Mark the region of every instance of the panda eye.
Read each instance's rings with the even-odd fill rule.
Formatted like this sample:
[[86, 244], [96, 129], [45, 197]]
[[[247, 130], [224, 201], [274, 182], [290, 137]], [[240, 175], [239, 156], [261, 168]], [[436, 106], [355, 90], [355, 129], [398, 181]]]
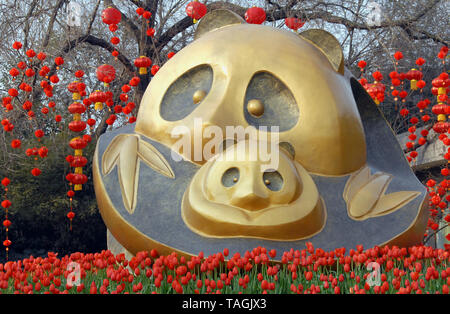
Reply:
[[211, 88], [213, 80], [213, 69], [208, 65], [200, 65], [189, 70], [174, 81], [167, 90], [162, 100], [160, 107], [160, 116], [167, 121], [177, 121], [186, 117], [199, 105], [209, 92]]
[[267, 188], [273, 191], [279, 191], [282, 189], [283, 185], [283, 178], [279, 172], [274, 170], [272, 171], [268, 171], [264, 172], [263, 177], [264, 184], [265, 184]]
[[297, 124], [299, 117], [299, 109], [294, 97], [288, 87], [280, 80], [270, 73], [264, 72], [257, 72], [252, 78], [247, 88], [244, 103], [244, 116], [248, 123], [256, 127], [265, 126], [269, 127], [274, 126], [278, 126], [280, 132], [287, 131]]
[[238, 168], [232, 167], [234, 168], [229, 168], [229, 169], [225, 171], [222, 177], [222, 184], [226, 187], [230, 187], [234, 185], [238, 182], [240, 177], [240, 173]]

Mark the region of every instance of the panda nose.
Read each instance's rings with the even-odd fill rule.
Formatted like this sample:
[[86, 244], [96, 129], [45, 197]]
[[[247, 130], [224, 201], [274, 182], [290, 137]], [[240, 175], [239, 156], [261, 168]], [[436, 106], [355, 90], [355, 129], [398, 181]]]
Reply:
[[244, 178], [236, 187], [236, 189], [231, 198], [229, 202], [233, 205], [244, 209], [253, 211], [258, 210], [265, 208], [269, 205], [269, 192], [267, 188], [260, 182], [255, 178]]

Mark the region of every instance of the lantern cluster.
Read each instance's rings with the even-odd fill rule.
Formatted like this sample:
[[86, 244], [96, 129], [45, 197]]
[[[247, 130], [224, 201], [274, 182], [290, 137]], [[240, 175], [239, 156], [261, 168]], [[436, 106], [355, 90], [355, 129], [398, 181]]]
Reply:
[[[120, 11], [115, 8], [111, 7], [108, 7], [102, 11], [101, 17], [103, 22], [109, 26], [109, 30], [113, 33], [113, 37], [110, 40], [111, 44], [115, 46], [119, 44], [120, 43], [120, 39], [115, 34], [115, 33], [118, 29], [118, 24], [120, 23], [122, 16]], [[117, 50], [115, 49], [112, 53], [113, 56], [117, 58], [119, 54]]]
[[[383, 78], [382, 74], [378, 71], [377, 71], [372, 74], [372, 75], [374, 79], [374, 83], [368, 83], [366, 78], [362, 78], [359, 80], [360, 84], [365, 88], [368, 93], [372, 98], [377, 105], [384, 101], [385, 95], [385, 86], [384, 84], [380, 82]], [[363, 63], [360, 61], [359, 65], [362, 72], [366, 65], [365, 62]]]
[[[150, 19], [152, 15], [153, 14], [149, 11], [146, 11], [144, 8], [140, 7], [137, 10], [136, 8], [136, 13], [143, 19], [144, 19], [147, 25], [150, 23]], [[148, 26], [147, 27], [146, 33], [148, 37], [153, 37], [155, 33], [155, 29]]]
[[[78, 81], [74, 81], [68, 85], [68, 89], [72, 94], [72, 98], [75, 102], [69, 105], [68, 110], [73, 116], [73, 120], [69, 124], [69, 128], [72, 132], [79, 133], [85, 130], [87, 125], [85, 121], [82, 121], [81, 116], [87, 109], [85, 104], [77, 101], [81, 99], [80, 92], [81, 90], [85, 91], [85, 84]], [[72, 180], [68, 180], [74, 185], [74, 191], [82, 190], [82, 184], [85, 184], [84, 178], [86, 177], [83, 173], [83, 168], [86, 164], [87, 160], [82, 154], [82, 150], [86, 145], [81, 145], [73, 144], [73, 142], [77, 142], [77, 140], [81, 138], [77, 137], [70, 142], [70, 145], [75, 151], [73, 158], [69, 158], [70, 160], [70, 166], [74, 168], [74, 172]], [[83, 141], [87, 144], [83, 138], [82, 142]]]
[[207, 9], [206, 5], [202, 3], [197, 0], [195, 0], [187, 4], [185, 11], [187, 15], [193, 19], [193, 23], [195, 24], [199, 20], [207, 13]]
[[438, 133], [443, 134], [448, 132], [450, 125], [447, 121], [447, 117], [450, 113], [450, 106], [447, 104], [448, 100], [448, 88], [450, 84], [450, 80], [448, 75], [446, 72], [442, 72], [439, 76], [432, 80], [432, 86], [433, 84], [432, 93], [437, 96], [438, 103], [432, 107], [432, 111], [437, 117], [437, 122], [433, 126], [433, 130]]
[[5, 212], [5, 214], [3, 222], [3, 226], [5, 229], [5, 239], [3, 242], [3, 246], [5, 247], [6, 253], [6, 260], [8, 260], [8, 256], [9, 248], [12, 243], [8, 236], [9, 234], [9, 227], [11, 226], [11, 222], [8, 215], [9, 213], [9, 209], [12, 204], [10, 200], [8, 200], [7, 194], [8, 190], [8, 186], [10, 183], [10, 179], [6, 177], [4, 177], [1, 182], [2, 186], [4, 190], [4, 196], [1, 205]]

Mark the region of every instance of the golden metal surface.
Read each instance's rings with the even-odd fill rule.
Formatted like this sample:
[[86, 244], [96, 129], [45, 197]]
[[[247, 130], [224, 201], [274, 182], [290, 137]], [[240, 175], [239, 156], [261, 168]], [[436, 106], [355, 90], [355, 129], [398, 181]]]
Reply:
[[115, 137], [111, 142], [105, 151], [102, 157], [102, 169], [103, 175], [108, 175], [117, 164], [119, 181], [125, 208], [131, 214], [134, 212], [137, 201], [137, 195], [139, 176], [140, 161], [142, 161], [150, 167], [161, 174], [171, 178], [175, 177], [170, 165], [159, 152], [159, 151], [150, 144], [140, 139], [139, 135], [129, 134], [122, 134]]
[[247, 104], [247, 109], [249, 113], [253, 116], [258, 118], [264, 114], [264, 106], [260, 100], [256, 99], [251, 99]]
[[[299, 119], [291, 129], [280, 133], [280, 142], [288, 142], [295, 149], [295, 159], [310, 172], [323, 175], [346, 175], [359, 169], [366, 164], [366, 144], [362, 125], [350, 86], [344, 77], [333, 68], [330, 54], [325, 55], [316, 45], [325, 43], [326, 41], [312, 43], [297, 34], [268, 26], [248, 24], [237, 24], [217, 29], [204, 34], [170, 59], [152, 80], [145, 93], [139, 111], [135, 131], [170, 147], [178, 140], [169, 134], [175, 126], [187, 126], [193, 135], [194, 118], [202, 118], [204, 125], [216, 125], [222, 128], [224, 133], [226, 126], [241, 126], [245, 127], [249, 125], [243, 114], [246, 105], [244, 101], [248, 83], [255, 74], [261, 72], [269, 73], [283, 82], [292, 94], [299, 108]], [[191, 69], [207, 64], [213, 69], [213, 80], [211, 88], [205, 98], [186, 116], [178, 120], [165, 120], [160, 113], [160, 106], [170, 85]], [[192, 94], [187, 90], [186, 99], [192, 100]], [[183, 94], [183, 90], [171, 90], [171, 93]], [[198, 164], [203, 164], [207, 160], [201, 160]], [[183, 156], [191, 161], [191, 156]], [[324, 49], [330, 48], [328, 43]]]
[[323, 30], [319, 29], [309, 29], [299, 34], [300, 36], [314, 44], [318, 48], [325, 54], [333, 67], [338, 73], [344, 74], [344, 58], [342, 49], [337, 39], [331, 34]]
[[[316, 185], [306, 170], [282, 151], [270, 152], [279, 154], [279, 164], [276, 170], [282, 176], [282, 185], [278, 191], [273, 191], [265, 185], [262, 168], [266, 164], [260, 160], [252, 160], [248, 142], [239, 142], [207, 163], [197, 172], [183, 198], [182, 211], [182, 216], [186, 224], [195, 232], [205, 236], [214, 237], [252, 237], [283, 241], [307, 238], [319, 232], [324, 227], [326, 219], [326, 210], [320, 198]], [[236, 183], [231, 186], [224, 186], [222, 179], [229, 169], [238, 169], [240, 175]], [[245, 160], [241, 159], [245, 154]]]
[[219, 9], [208, 13], [201, 19], [197, 27], [196, 31], [194, 35], [194, 39], [197, 39], [204, 34], [216, 29], [230, 25], [237, 24], [243, 24], [247, 22], [238, 15], [230, 10]]
[[343, 197], [346, 202], [349, 217], [356, 220], [364, 220], [370, 218], [389, 214], [399, 209], [421, 194], [417, 191], [402, 191], [391, 193], [386, 195], [385, 193], [392, 179], [390, 174], [379, 172], [371, 175], [369, 167], [364, 167], [363, 169], [351, 175], [347, 182], [344, 190]]
[[194, 93], [193, 98], [193, 103], [196, 104], [200, 103], [205, 97], [206, 96], [206, 92], [203, 90], [198, 90]]

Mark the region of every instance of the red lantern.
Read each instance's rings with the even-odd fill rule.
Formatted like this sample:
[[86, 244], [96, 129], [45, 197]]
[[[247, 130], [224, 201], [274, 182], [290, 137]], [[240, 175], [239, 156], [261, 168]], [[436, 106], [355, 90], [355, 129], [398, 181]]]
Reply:
[[9, 73], [10, 73], [11, 76], [15, 77], [19, 75], [20, 73], [18, 69], [14, 68], [12, 68]]
[[41, 52], [39, 54], [38, 52], [37, 58], [41, 61], [45, 60], [47, 56], [46, 55], [45, 53]]
[[102, 12], [101, 16], [103, 23], [110, 25], [113, 24], [118, 24], [121, 20], [121, 12], [115, 8], [109, 7], [105, 9]]
[[83, 174], [75, 174], [77, 173], [73, 174], [71, 182], [76, 185], [81, 185], [86, 183], [87, 181], [87, 176]]
[[26, 51], [26, 55], [30, 58], [34, 58], [32, 57], [36, 56], [36, 54], [34, 50], [32, 49], [30, 49]]
[[101, 91], [97, 90], [96, 91], [92, 93], [89, 95], [89, 99], [95, 104], [95, 110], [102, 110], [103, 108], [103, 103], [108, 99], [107, 94]]
[[87, 146], [87, 142], [81, 138], [77, 137], [77, 138], [72, 139], [69, 144], [72, 149], [77, 150], [83, 149]]
[[160, 67], [157, 65], [153, 65], [151, 69], [151, 73], [153, 76], [157, 74], [156, 73], [159, 71]]
[[86, 126], [86, 122], [82, 121], [80, 121], [74, 120], [76, 121], [71, 121], [69, 124], [69, 129], [74, 132], [80, 132], [84, 130], [85, 130]]
[[[413, 81], [417, 82], [418, 80], [422, 79], [423, 75], [422, 72], [419, 71], [415, 69], [412, 69], [406, 73], [406, 79], [410, 80], [412, 86], [413, 82], [411, 81]], [[412, 87], [410, 88], [414, 90]]]
[[41, 174], [41, 170], [38, 168], [33, 168], [31, 171], [32, 175], [35, 176], [39, 176]]
[[139, 68], [139, 74], [142, 75], [147, 74], [147, 68], [151, 66], [152, 62], [151, 59], [145, 56], [141, 56], [135, 60], [134, 62], [135, 66]]
[[421, 65], [425, 64], [426, 60], [423, 58], [421, 57], [416, 60], [416, 64], [419, 66], [423, 66]]
[[13, 44], [12, 48], [13, 46], [13, 50], [14, 49], [18, 50], [22, 48], [22, 43], [17, 41], [16, 40]]
[[366, 61], [362, 60], [358, 62], [358, 66], [361, 70], [362, 72], [363, 70], [366, 66], [367, 65]]
[[247, 23], [254, 24], [262, 24], [266, 19], [266, 15], [265, 10], [259, 7], [252, 7], [247, 10], [245, 14], [245, 21], [246, 19]]
[[402, 59], [403, 57], [403, 56], [402, 52], [398, 51], [394, 54], [394, 57], [397, 61]]
[[115, 45], [119, 44], [120, 40], [118, 37], [113, 37], [111, 38], [111, 42], [114, 46]]
[[299, 19], [294, 17], [290, 17], [285, 19], [285, 23], [287, 27], [297, 32], [299, 28], [300, 28], [306, 23], [304, 22], [303, 22]]
[[187, 5], [186, 10], [187, 15], [193, 19], [194, 24], [200, 19], [207, 13], [207, 9], [206, 5], [196, 0], [196, 1], [191, 2]]
[[91, 118], [87, 120], [87, 124], [91, 127], [92, 127], [96, 124], [96, 120]]
[[448, 109], [446, 108], [450, 107], [450, 106], [446, 105], [447, 104], [439, 103], [441, 104], [434, 105], [432, 108], [432, 112], [437, 115], [442, 114], [446, 114], [446, 113]]
[[55, 59], [55, 64], [58, 66], [62, 65], [63, 63], [64, 65], [64, 59], [62, 57], [58, 57], [56, 58]]
[[75, 72], [75, 76], [78, 78], [79, 78], [83, 77], [85, 73], [83, 72], [85, 71], [79, 70]]
[[449, 123], [447, 122], [438, 122], [433, 125], [433, 130], [437, 133], [442, 134], [447, 132], [449, 128]]
[[148, 28], [146, 32], [147, 36], [152, 37], [153, 37], [155, 33], [155, 29], [153, 28]]
[[76, 102], [69, 105], [68, 109], [71, 114], [81, 114], [85, 112], [86, 111], [86, 107], [85, 105], [81, 103]]
[[88, 161], [86, 157], [82, 156], [74, 156], [74, 158], [70, 165], [72, 166], [70, 167], [84, 167], [87, 163]]
[[138, 77], [134, 77], [129, 81], [129, 85], [133, 86], [137, 86], [140, 82], [140, 78]]
[[104, 82], [105, 86], [106, 86], [115, 79], [115, 69], [113, 66], [106, 64], [102, 64], [104, 65], [99, 66], [96, 71], [96, 74], [99, 81]]

